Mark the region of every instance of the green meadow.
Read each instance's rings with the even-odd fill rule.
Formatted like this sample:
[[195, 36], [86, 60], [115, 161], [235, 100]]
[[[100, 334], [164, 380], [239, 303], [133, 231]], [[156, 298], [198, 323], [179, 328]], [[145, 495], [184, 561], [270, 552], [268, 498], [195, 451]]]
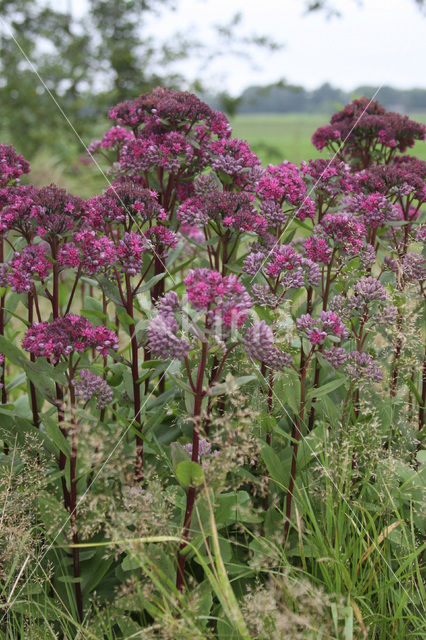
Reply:
[[[264, 164], [277, 163], [288, 160], [297, 164], [310, 158], [325, 157], [325, 153], [321, 154], [311, 145], [311, 138], [316, 129], [320, 126], [328, 124], [329, 116], [320, 114], [252, 114], [248, 115], [239, 115], [231, 120], [234, 136], [248, 140], [253, 149], [259, 156]], [[419, 142], [409, 152], [426, 161], [426, 145]], [[426, 124], [426, 113], [420, 114], [410, 114], [410, 118]]]

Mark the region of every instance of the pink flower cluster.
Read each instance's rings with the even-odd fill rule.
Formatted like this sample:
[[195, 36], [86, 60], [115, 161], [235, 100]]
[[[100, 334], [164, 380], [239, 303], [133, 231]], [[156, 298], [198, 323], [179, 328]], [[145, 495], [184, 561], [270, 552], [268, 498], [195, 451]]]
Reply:
[[111, 388], [105, 380], [93, 373], [88, 369], [82, 369], [79, 373], [79, 378], [73, 381], [76, 391], [77, 396], [83, 400], [83, 402], [89, 402], [93, 397], [97, 399], [96, 406], [99, 409], [104, 408], [110, 404], [113, 398], [113, 392]]
[[387, 222], [398, 218], [398, 211], [395, 205], [390, 202], [385, 196], [378, 192], [374, 192], [368, 195], [357, 194], [342, 201], [345, 206], [345, 210], [351, 213], [358, 214], [360, 221], [364, 223], [366, 227], [376, 228]]
[[58, 236], [66, 236], [72, 231], [77, 231], [82, 227], [87, 225], [86, 210], [86, 204], [81, 198], [71, 195], [64, 190], [52, 184], [50, 186], [42, 187], [35, 192], [35, 207], [31, 208], [30, 215], [37, 234], [49, 242], [55, 242]]
[[195, 309], [208, 311], [212, 319], [212, 323], [219, 321], [226, 327], [236, 326], [241, 327], [247, 316], [248, 310], [252, 307], [252, 302], [247, 292], [235, 275], [223, 276], [219, 273], [205, 268], [199, 268], [190, 271], [184, 281], [187, 291], [188, 298]]
[[91, 226], [96, 229], [102, 229], [110, 223], [118, 223], [128, 229], [136, 222], [144, 222], [154, 220], [163, 221], [167, 219], [167, 214], [159, 203], [157, 194], [151, 190], [145, 188], [137, 181], [126, 177], [117, 181], [106, 190], [104, 194], [92, 198], [87, 202], [88, 216]]
[[345, 254], [352, 255], [360, 251], [364, 244], [367, 232], [365, 225], [357, 219], [357, 217], [350, 213], [343, 213], [341, 214], [326, 214], [323, 218], [319, 226], [315, 227], [314, 234], [328, 238], [333, 241], [334, 246], [341, 249]]
[[67, 356], [75, 352], [83, 352], [91, 348], [95, 349], [104, 356], [108, 355], [109, 349], [117, 349], [119, 343], [118, 336], [112, 331], [103, 326], [93, 326], [85, 317], [72, 314], [67, 315], [49, 322], [36, 323], [28, 329], [22, 344], [23, 348], [37, 357], [43, 357], [50, 358], [53, 363], [58, 362], [62, 356]]
[[266, 201], [273, 201], [281, 206], [286, 202], [297, 208], [294, 215], [303, 221], [305, 218], [314, 218], [315, 214], [315, 206], [312, 200], [306, 196], [306, 185], [300, 172], [296, 165], [290, 162], [285, 162], [276, 166], [270, 164], [264, 173], [260, 178], [256, 186], [256, 192], [259, 197]]
[[211, 156], [210, 161], [210, 165], [213, 170], [217, 172], [222, 172], [234, 179], [235, 184], [242, 186], [249, 182], [252, 174], [249, 169], [260, 169], [261, 165], [260, 161], [256, 154], [250, 148], [248, 142], [237, 138], [224, 138], [212, 142], [210, 148]]
[[93, 229], [75, 233], [72, 241], [61, 246], [58, 256], [58, 262], [62, 267], [79, 268], [85, 273], [92, 275], [113, 264], [116, 258], [116, 250], [114, 242], [106, 236], [97, 234]]
[[299, 331], [303, 332], [314, 347], [322, 344], [328, 336], [334, 336], [341, 339], [346, 339], [348, 335], [347, 329], [339, 317], [333, 311], [322, 311], [319, 318], [315, 318], [308, 314], [304, 314], [296, 319], [296, 326]]
[[148, 138], [144, 132], [134, 140], [127, 143], [123, 148], [120, 157], [120, 164], [123, 169], [132, 173], [136, 173], [149, 171], [154, 168], [161, 168], [170, 173], [176, 174], [183, 170], [188, 168], [194, 157], [194, 148], [183, 134], [175, 131], [158, 134], [151, 134]]
[[0, 188], [6, 187], [16, 182], [24, 173], [28, 173], [30, 169], [28, 162], [24, 159], [22, 155], [18, 154], [12, 146], [3, 144], [0, 144]]
[[200, 195], [186, 199], [180, 206], [177, 213], [178, 220], [186, 224], [201, 226], [205, 226], [210, 223], [220, 224], [226, 228], [231, 228], [238, 232], [253, 231], [261, 234], [266, 230], [267, 224], [266, 220], [259, 214], [254, 206], [254, 195], [244, 192], [228, 192], [215, 189]]
[[205, 122], [222, 132], [223, 128], [223, 115], [213, 111], [208, 105], [197, 98], [193, 93], [176, 91], [162, 87], [157, 87], [149, 93], [144, 94], [133, 100], [123, 102], [111, 108], [108, 115], [110, 119], [116, 120], [118, 124], [130, 127], [134, 130], [152, 120], [156, 123], [175, 128], [185, 127], [196, 122]]
[[315, 133], [312, 139], [313, 144], [320, 150], [327, 146], [332, 150], [336, 150], [336, 142], [342, 141], [342, 147], [339, 151], [340, 155], [348, 158], [356, 167], [365, 168], [369, 163], [386, 162], [387, 157], [386, 149], [397, 149], [401, 152], [414, 145], [415, 140], [424, 140], [426, 129], [425, 125], [412, 121], [406, 116], [391, 112], [387, 112], [379, 103], [364, 97], [345, 106], [343, 110], [333, 115], [330, 121], [330, 126], [320, 127]]
[[315, 234], [313, 234], [307, 238], [304, 242], [304, 246], [306, 255], [309, 259], [316, 263], [323, 264], [329, 264], [332, 256], [333, 251], [327, 240], [327, 239]]
[[7, 275], [8, 284], [11, 286], [12, 290], [18, 293], [27, 293], [32, 289], [36, 276], [42, 283], [47, 278], [52, 267], [52, 262], [46, 254], [46, 247], [41, 245], [31, 245], [25, 247], [19, 252], [15, 252], [14, 256], [8, 264], [9, 271]]

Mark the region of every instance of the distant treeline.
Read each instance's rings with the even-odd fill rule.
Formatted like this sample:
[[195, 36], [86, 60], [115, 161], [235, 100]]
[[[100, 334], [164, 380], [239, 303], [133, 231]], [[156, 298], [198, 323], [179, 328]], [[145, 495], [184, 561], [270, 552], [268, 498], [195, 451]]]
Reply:
[[[230, 98], [225, 95], [207, 98], [208, 102], [216, 108], [239, 114], [264, 113], [330, 113], [357, 97], [366, 96], [372, 98], [378, 87], [360, 86], [349, 92], [333, 87], [327, 83], [314, 90], [310, 91], [301, 87], [279, 84], [264, 86], [252, 86], [248, 88], [237, 98]], [[415, 88], [406, 90], [385, 86], [378, 91], [376, 99], [388, 110], [406, 113], [422, 112], [426, 111], [426, 89]]]

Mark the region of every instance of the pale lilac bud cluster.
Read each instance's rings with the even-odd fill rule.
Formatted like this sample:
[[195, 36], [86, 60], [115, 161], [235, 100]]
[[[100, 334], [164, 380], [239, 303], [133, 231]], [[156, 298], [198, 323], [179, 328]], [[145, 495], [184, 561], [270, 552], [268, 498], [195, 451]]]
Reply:
[[185, 339], [177, 335], [178, 329], [177, 323], [173, 315], [160, 313], [150, 321], [148, 328], [148, 345], [151, 352], [155, 357], [161, 358], [167, 360], [172, 359], [183, 360], [188, 354], [190, 350], [190, 345]]
[[360, 305], [364, 305], [373, 301], [387, 301], [387, 294], [385, 289], [379, 280], [371, 276], [365, 276], [353, 285], [353, 296], [350, 297], [350, 304], [355, 308], [359, 308]]
[[270, 292], [270, 287], [257, 284], [253, 284], [251, 291], [251, 296], [254, 304], [273, 308], [277, 305], [278, 301], [277, 296]]
[[382, 371], [370, 354], [363, 352], [353, 351], [348, 354], [348, 359], [344, 367], [344, 372], [352, 382], [368, 381], [379, 382], [383, 379], [383, 375]]
[[[214, 455], [216, 451], [212, 452], [211, 444], [208, 440], [201, 438], [199, 441], [199, 458], [201, 459], [211, 454]], [[181, 446], [187, 453], [192, 458], [193, 444], [188, 442], [187, 444]]]
[[376, 258], [376, 252], [374, 248], [371, 244], [366, 244], [366, 246], [362, 248], [358, 254], [359, 259], [361, 264], [364, 269], [370, 269], [375, 262]]
[[79, 373], [79, 378], [73, 380], [77, 396], [83, 400], [83, 402], [87, 402], [93, 398], [97, 399], [96, 406], [98, 409], [102, 409], [109, 405], [113, 398], [113, 392], [111, 388], [105, 380], [91, 372], [89, 369], [82, 369]]
[[263, 363], [267, 366], [274, 370], [281, 370], [292, 365], [292, 359], [291, 355], [278, 349], [274, 344], [274, 338], [272, 330], [263, 320], [255, 323], [252, 327], [247, 328], [242, 339], [247, 355], [251, 358]]
[[347, 351], [341, 347], [336, 347], [334, 346], [330, 348], [323, 350], [322, 355], [334, 368], [338, 369], [346, 363], [348, 355]]

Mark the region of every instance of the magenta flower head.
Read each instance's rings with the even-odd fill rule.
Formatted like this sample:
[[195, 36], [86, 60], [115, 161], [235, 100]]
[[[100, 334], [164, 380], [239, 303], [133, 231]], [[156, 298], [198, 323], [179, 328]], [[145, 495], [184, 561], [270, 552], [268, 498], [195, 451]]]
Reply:
[[144, 94], [133, 100], [123, 102], [111, 108], [109, 112], [108, 117], [117, 121], [119, 125], [128, 126], [135, 131], [139, 128], [152, 120], [165, 129], [183, 129], [197, 122], [206, 122], [222, 131], [224, 126], [223, 119], [206, 104], [194, 95], [188, 92], [176, 91], [162, 87], [156, 87], [152, 92]]
[[313, 347], [323, 344], [327, 337], [335, 337], [341, 339], [345, 339], [349, 336], [347, 330], [341, 319], [333, 311], [322, 311], [319, 318], [315, 318], [308, 314], [304, 314], [295, 320], [297, 329], [305, 335]]
[[327, 237], [332, 240], [335, 247], [340, 249], [345, 253], [349, 255], [355, 255], [364, 245], [367, 232], [365, 225], [357, 219], [357, 217], [350, 213], [344, 214], [328, 214], [323, 217], [319, 226], [315, 228], [314, 233]]
[[87, 223], [85, 202], [80, 198], [67, 193], [66, 190], [51, 184], [50, 186], [42, 187], [36, 192], [35, 203], [36, 206], [31, 210], [30, 216], [36, 229], [36, 233], [50, 243], [56, 242], [57, 238], [67, 236], [72, 231], [76, 231], [82, 228]]
[[100, 143], [100, 147], [104, 149], [119, 149], [125, 144], [135, 138], [133, 132], [128, 130], [120, 126], [116, 126], [111, 128], [105, 132]]
[[258, 181], [256, 187], [256, 192], [260, 199], [263, 201], [261, 207], [264, 214], [271, 222], [273, 227], [284, 222], [284, 214], [280, 220], [279, 210], [286, 202], [288, 207], [292, 207], [293, 215], [302, 220], [315, 217], [315, 206], [312, 200], [307, 197], [306, 185], [302, 175], [297, 166], [290, 162], [286, 162], [276, 166], [270, 164]]
[[58, 362], [62, 356], [66, 357], [72, 353], [77, 352], [81, 353], [93, 347], [102, 355], [107, 356], [109, 349], [117, 349], [119, 344], [118, 337], [114, 332], [102, 326], [93, 326], [86, 318], [68, 313], [65, 317], [56, 319], [50, 322], [37, 323], [28, 329], [22, 345], [24, 349], [37, 357], [51, 358], [52, 363]]
[[396, 113], [386, 111], [379, 103], [364, 97], [352, 102], [339, 112], [334, 114], [330, 121], [330, 126], [322, 127], [316, 131], [312, 139], [313, 144], [320, 150], [326, 147], [348, 160], [356, 168], [365, 168], [371, 164], [387, 163], [396, 150], [403, 152], [414, 145], [415, 140], [423, 140], [425, 136], [426, 126], [413, 121], [406, 116], [402, 116]]
[[205, 268], [198, 268], [189, 272], [184, 282], [186, 286], [188, 298], [193, 307], [198, 311], [207, 311], [213, 324], [220, 322], [225, 327], [241, 327], [247, 317], [248, 311], [253, 304], [246, 290], [235, 275], [223, 276], [219, 273]]
[[292, 365], [292, 358], [290, 354], [283, 352], [274, 345], [274, 336], [271, 328], [262, 320], [247, 328], [242, 339], [247, 354], [250, 358], [265, 364], [268, 367], [274, 370], [281, 370]]
[[20, 252], [16, 252], [8, 265], [9, 272], [7, 276], [8, 282], [12, 289], [18, 293], [28, 293], [32, 288], [34, 283], [34, 279], [37, 278], [42, 282], [47, 278], [52, 267], [52, 262], [46, 253], [46, 247], [41, 245], [30, 245], [23, 248]]
[[210, 165], [215, 172], [221, 173], [233, 179], [238, 186], [246, 186], [252, 183], [261, 168], [261, 163], [258, 157], [250, 148], [248, 142], [237, 138], [224, 138], [211, 142], [210, 153], [211, 151]]
[[382, 194], [376, 192], [368, 195], [361, 194], [357, 194], [350, 198], [345, 199], [343, 202], [346, 211], [357, 214], [360, 220], [367, 227], [377, 228], [387, 222], [398, 218], [398, 212], [396, 207]]
[[58, 256], [58, 263], [62, 266], [72, 268], [80, 268], [82, 272], [92, 275], [101, 271], [114, 263], [116, 256], [116, 248], [114, 242], [106, 236], [99, 235], [93, 230], [85, 230], [74, 234], [72, 241], [61, 246]]
[[0, 144], [0, 188], [6, 187], [15, 184], [24, 173], [29, 173], [30, 169], [29, 163], [24, 159], [22, 155], [18, 154], [12, 146], [3, 144]]
[[73, 380], [77, 396], [84, 402], [88, 402], [93, 398], [97, 399], [96, 406], [98, 409], [102, 409], [109, 405], [113, 398], [113, 392], [111, 388], [105, 380], [91, 372], [89, 369], [82, 369], [79, 373], [79, 378]]
[[244, 192], [229, 192], [213, 189], [185, 200], [178, 209], [177, 218], [185, 224], [201, 226], [205, 226], [210, 223], [214, 224], [219, 234], [223, 235], [228, 228], [238, 232], [252, 231], [262, 234], [266, 229], [268, 224], [264, 217], [259, 214], [254, 205], [254, 195]]
[[10, 187], [1, 191], [0, 198], [0, 233], [4, 233], [10, 230], [15, 230], [23, 235], [29, 243], [36, 233], [33, 221], [34, 215], [39, 212], [40, 206], [36, 203], [38, 190], [33, 185], [23, 185], [25, 186]]
[[301, 172], [309, 185], [314, 192], [317, 200], [323, 207], [325, 203], [329, 207], [339, 195], [352, 192], [355, 187], [354, 180], [350, 171], [349, 165], [336, 158], [329, 160], [318, 158], [307, 163], [302, 161], [301, 166]]
[[87, 202], [88, 214], [91, 224], [96, 229], [101, 229], [111, 223], [117, 223], [124, 226], [125, 230], [130, 230], [133, 224], [142, 224], [146, 222], [155, 220], [162, 221], [167, 218], [167, 214], [158, 202], [158, 197], [156, 193], [145, 188], [136, 180], [127, 177], [118, 180], [106, 190], [104, 194], [92, 198]]

